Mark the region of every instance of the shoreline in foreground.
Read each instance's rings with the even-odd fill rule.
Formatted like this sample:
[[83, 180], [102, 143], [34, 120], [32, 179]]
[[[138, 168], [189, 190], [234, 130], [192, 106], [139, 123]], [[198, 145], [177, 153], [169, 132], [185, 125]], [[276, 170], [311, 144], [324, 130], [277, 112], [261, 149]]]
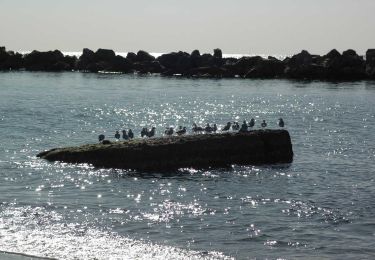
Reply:
[[350, 49], [341, 53], [334, 49], [325, 55], [313, 55], [304, 50], [298, 54], [280, 60], [271, 56], [264, 58], [260, 56], [245, 56], [238, 58], [230, 57], [224, 58], [221, 49], [214, 49], [213, 54], [202, 54], [196, 49], [191, 54], [182, 51], [163, 54], [159, 57], [155, 57], [145, 51], [141, 50], [136, 53], [130, 52], [124, 57], [116, 54], [112, 49], [99, 49], [95, 52], [85, 48], [79, 57], [66, 55], [58, 50], [43, 52], [36, 51], [26, 54], [17, 53], [12, 51], [7, 51], [5, 47], [0, 47], [0, 71], [15, 71], [19, 70], [52, 72], [69, 71], [89, 72], [93, 73], [102, 72], [113, 72], [129, 74], [133, 73], [144, 74], [159, 74], [163, 76], [172, 76], [176, 75], [184, 77], [205, 78], [243, 78], [266, 79], [297, 79], [320, 80], [375, 80], [375, 49], [369, 49], [366, 53], [366, 58], [357, 54], [354, 50]]

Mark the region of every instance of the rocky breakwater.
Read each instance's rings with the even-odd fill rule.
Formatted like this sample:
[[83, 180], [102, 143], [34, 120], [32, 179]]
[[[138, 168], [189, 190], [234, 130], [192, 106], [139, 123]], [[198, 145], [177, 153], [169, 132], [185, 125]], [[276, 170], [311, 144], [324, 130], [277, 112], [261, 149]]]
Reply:
[[369, 49], [366, 53], [366, 76], [367, 74], [369, 78], [374, 79], [375, 79], [375, 49]]
[[115, 142], [83, 145], [78, 147], [58, 148], [42, 152], [36, 156], [49, 161], [58, 161], [72, 163], [87, 163], [96, 167], [109, 168], [131, 169], [141, 171], [159, 171], [174, 170], [182, 168], [192, 168], [225, 167], [233, 164], [246, 165], [252, 165], [282, 163], [291, 163], [293, 159], [293, 153], [291, 139], [287, 130], [258, 130], [245, 133], [205, 134], [154, 138], [148, 139], [138, 139], [122, 142]]
[[366, 59], [350, 49], [341, 53], [334, 49], [325, 55], [313, 55], [304, 50], [297, 54], [282, 60], [270, 56], [266, 58], [258, 56], [235, 58], [224, 58], [220, 49], [214, 49], [213, 54], [208, 53], [202, 54], [197, 49], [190, 53], [181, 51], [168, 53], [155, 57], [145, 51], [141, 50], [136, 53], [130, 52], [124, 57], [116, 54], [113, 50], [105, 49], [99, 49], [95, 52], [85, 48], [79, 58], [72, 56], [64, 56], [59, 50], [44, 52], [35, 51], [24, 55], [10, 51], [6, 51], [5, 47], [0, 47], [0, 70], [16, 70], [23, 69], [31, 71], [62, 71], [103, 72], [136, 73], [144, 74], [157, 73], [166, 76], [180, 75], [186, 77], [229, 78], [260, 78], [271, 79], [276, 78], [322, 80], [359, 80], [375, 78], [375, 49], [369, 49], [366, 54]]

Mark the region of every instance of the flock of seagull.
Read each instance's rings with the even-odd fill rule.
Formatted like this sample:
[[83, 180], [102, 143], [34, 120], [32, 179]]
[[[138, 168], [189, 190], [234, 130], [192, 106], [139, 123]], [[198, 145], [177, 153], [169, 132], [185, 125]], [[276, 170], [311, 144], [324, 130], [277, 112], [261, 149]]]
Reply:
[[[231, 130], [241, 132], [247, 132], [255, 126], [255, 120], [252, 118], [248, 124], [245, 119], [240, 127], [239, 122], [229, 122], [219, 131], [226, 132]], [[193, 122], [192, 129], [192, 133], [215, 133], [219, 130], [216, 124], [210, 125], [208, 122], [205, 127], [201, 127], [194, 123]], [[167, 136], [171, 136], [175, 134], [179, 136], [183, 135], [187, 133], [187, 128], [180, 126], [176, 130], [172, 127], [167, 127], [164, 133]], [[122, 136], [117, 130], [114, 137], [118, 140], [122, 137], [123, 140], [129, 140], [134, 138], [134, 134], [131, 128], [127, 131], [122, 129]], [[141, 138], [145, 137], [150, 138], [156, 135], [156, 129], [157, 128], [153, 127], [149, 130], [146, 126], [141, 131]], [[282, 118], [279, 118], [278, 123], [278, 127], [284, 127], [285, 124]], [[99, 142], [103, 142], [106, 137], [102, 134], [98, 136]], [[264, 128], [268, 126], [265, 120], [263, 120], [260, 127]]]

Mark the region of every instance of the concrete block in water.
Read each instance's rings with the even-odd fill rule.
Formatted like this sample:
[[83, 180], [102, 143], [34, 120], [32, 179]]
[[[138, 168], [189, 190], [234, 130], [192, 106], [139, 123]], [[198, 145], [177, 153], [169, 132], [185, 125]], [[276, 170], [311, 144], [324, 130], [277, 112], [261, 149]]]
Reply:
[[284, 130], [257, 130], [245, 133], [202, 134], [144, 139], [138, 139], [121, 142], [113, 142], [109, 144], [91, 144], [74, 147], [58, 148], [39, 153], [37, 156], [48, 161], [59, 161], [71, 163], [86, 163], [91, 164], [96, 167], [109, 168], [132, 169], [142, 171], [158, 171], [173, 170], [181, 168], [191, 168], [225, 167], [233, 164], [246, 165], [252, 165], [282, 163], [291, 163], [293, 160], [293, 153], [291, 139], [288, 131]]

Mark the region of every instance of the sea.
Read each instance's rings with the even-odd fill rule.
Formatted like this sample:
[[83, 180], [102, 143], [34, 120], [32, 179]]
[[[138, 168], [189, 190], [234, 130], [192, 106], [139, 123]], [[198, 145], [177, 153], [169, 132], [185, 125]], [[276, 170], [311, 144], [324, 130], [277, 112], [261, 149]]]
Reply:
[[[18, 71], [20, 72], [0, 72], [0, 259], [267, 259], [375, 259], [375, 81], [341, 82], [235, 79], [194, 79], [153, 75], [143, 75], [66, 72], [56, 73]], [[262, 120], [266, 120], [269, 129], [278, 129], [277, 120], [283, 118], [292, 140], [295, 160], [290, 164], [233, 166], [223, 169], [182, 169], [171, 172], [139, 172], [116, 169], [101, 169], [85, 164], [72, 164], [45, 161], [36, 157], [39, 152], [52, 148], [97, 143], [99, 133], [115, 142], [114, 131], [132, 128], [138, 139], [142, 128], [155, 126], [159, 137], [167, 127], [186, 126], [190, 135], [193, 122], [202, 125], [216, 123], [220, 129], [228, 122], [248, 120], [255, 118], [257, 130]]]

